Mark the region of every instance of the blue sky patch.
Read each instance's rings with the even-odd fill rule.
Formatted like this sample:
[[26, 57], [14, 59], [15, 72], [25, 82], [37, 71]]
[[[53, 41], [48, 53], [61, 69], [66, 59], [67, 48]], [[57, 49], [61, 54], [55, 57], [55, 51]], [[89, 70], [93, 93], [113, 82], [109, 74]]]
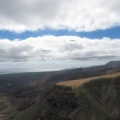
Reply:
[[104, 37], [109, 37], [107, 38], [115, 39], [120, 38], [120, 26], [116, 26], [118, 27], [114, 27], [104, 30], [100, 30], [89, 32], [80, 32], [65, 30], [53, 30], [49, 29], [34, 31], [27, 31], [22, 33], [18, 33], [7, 31], [5, 31], [1, 30], [0, 33], [0, 39], [2, 39], [6, 38], [11, 40], [18, 39], [22, 39], [20, 40], [25, 39], [31, 37], [35, 37], [47, 35], [60, 36], [77, 36], [84, 37], [88, 38], [95, 39], [95, 38], [100, 39]]

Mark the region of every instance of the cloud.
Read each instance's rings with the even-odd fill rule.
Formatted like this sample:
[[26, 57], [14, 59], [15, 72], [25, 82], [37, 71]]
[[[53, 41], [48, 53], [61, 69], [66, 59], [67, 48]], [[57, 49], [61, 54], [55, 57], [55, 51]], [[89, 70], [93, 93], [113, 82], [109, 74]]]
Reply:
[[21, 1], [15, 0], [0, 0], [0, 29], [3, 30], [8, 30], [18, 32], [23, 32], [27, 30], [33, 31], [34, 30], [50, 28], [51, 29], [65, 29], [79, 31], [89, 31], [101, 29], [105, 29], [110, 27], [120, 25], [120, 18], [119, 14], [120, 8], [120, 1], [118, 0], [110, 0], [112, 1], [106, 0], [90, 0], [92, 1], [86, 0], [19, 0]]
[[54, 60], [84, 60], [88, 61], [93, 60], [112, 60], [120, 58], [120, 39], [115, 39], [111, 40], [110, 38], [96, 39], [81, 38], [76, 36], [58, 36], [60, 37], [52, 36], [41, 36], [43, 37], [29, 38], [22, 40], [17, 40], [11, 41], [7, 39], [1, 39], [0, 42], [0, 47], [1, 45], [0, 52], [0, 62], [38, 62], [42, 60], [47, 60], [45, 61]]

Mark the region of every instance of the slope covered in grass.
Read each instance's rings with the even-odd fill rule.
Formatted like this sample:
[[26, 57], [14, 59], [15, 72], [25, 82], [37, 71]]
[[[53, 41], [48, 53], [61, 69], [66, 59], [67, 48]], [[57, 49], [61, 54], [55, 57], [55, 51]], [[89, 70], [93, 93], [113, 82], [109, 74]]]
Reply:
[[[118, 77], [116, 76], [120, 76], [120, 72], [114, 72], [116, 73], [107, 74], [99, 76], [93, 77], [82, 79], [75, 80], [65, 81], [57, 83], [57, 85], [66, 86], [73, 87], [71, 88], [76, 88], [80, 86], [85, 83], [95, 80], [101, 79], [104, 78], [111, 78], [112, 79]], [[109, 80], [110, 79], [108, 79], [108, 80]]]

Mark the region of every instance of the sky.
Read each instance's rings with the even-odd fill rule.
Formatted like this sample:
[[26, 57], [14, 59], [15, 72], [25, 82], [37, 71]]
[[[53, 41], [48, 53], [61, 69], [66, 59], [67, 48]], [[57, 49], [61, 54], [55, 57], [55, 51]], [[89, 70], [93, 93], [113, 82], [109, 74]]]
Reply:
[[86, 0], [19, 0], [0, 0], [0, 73], [8, 72], [35, 71], [45, 71], [58, 70], [70, 68], [82, 67], [105, 64], [109, 61], [120, 60], [120, 13], [120, 0], [90, 0], [92, 1]]

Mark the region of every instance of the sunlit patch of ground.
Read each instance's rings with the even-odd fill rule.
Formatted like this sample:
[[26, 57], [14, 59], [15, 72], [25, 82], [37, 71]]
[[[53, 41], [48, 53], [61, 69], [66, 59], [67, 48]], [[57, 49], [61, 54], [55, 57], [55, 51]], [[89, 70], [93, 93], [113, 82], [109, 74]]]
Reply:
[[73, 88], [73, 89], [78, 87], [87, 82], [92, 81], [90, 80], [95, 80], [103, 78], [114, 78], [118, 76], [120, 76], [120, 72], [115, 72], [117, 73], [108, 74], [95, 77], [88, 78], [75, 80], [66, 81], [58, 83], [57, 84], [57, 85], [64, 86], [68, 86]]

